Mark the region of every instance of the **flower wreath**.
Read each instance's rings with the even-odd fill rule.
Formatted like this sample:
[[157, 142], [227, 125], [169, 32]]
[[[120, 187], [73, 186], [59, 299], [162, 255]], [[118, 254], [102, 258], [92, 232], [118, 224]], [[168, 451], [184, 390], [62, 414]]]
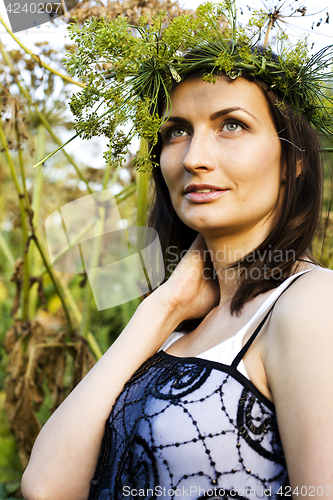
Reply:
[[77, 44], [77, 51], [66, 56], [65, 64], [70, 74], [80, 77], [86, 86], [71, 98], [70, 107], [75, 117], [74, 129], [80, 137], [88, 139], [94, 136], [103, 135], [109, 139], [108, 149], [104, 154], [105, 160], [120, 166], [125, 160], [132, 137], [138, 136], [147, 140], [151, 148], [140, 151], [134, 160], [137, 170], [148, 171], [155, 165], [150, 151], [157, 142], [159, 130], [163, 120], [158, 114], [158, 106], [162, 98], [167, 108], [166, 120], [171, 108], [170, 93], [174, 85], [191, 73], [201, 73], [205, 81], [214, 83], [217, 74], [225, 74], [234, 79], [244, 74], [250, 74], [263, 80], [294, 108], [299, 113], [306, 117], [317, 132], [333, 135], [333, 98], [329, 94], [328, 89], [333, 77], [332, 67], [333, 45], [326, 47], [313, 56], [309, 58], [306, 40], [298, 41], [294, 46], [288, 43], [285, 36], [281, 35], [279, 41], [279, 56], [273, 54], [271, 47], [258, 48], [265, 19], [264, 11], [252, 17], [246, 28], [237, 25], [235, 0], [227, 0], [218, 4], [206, 3], [199, 6], [194, 15], [182, 15], [167, 23], [167, 12], [160, 12], [150, 22], [147, 16], [142, 16], [138, 26], [129, 25], [125, 17], [118, 17], [112, 21], [105, 18], [91, 18], [81, 28], [77, 23], [69, 26], [70, 38]]

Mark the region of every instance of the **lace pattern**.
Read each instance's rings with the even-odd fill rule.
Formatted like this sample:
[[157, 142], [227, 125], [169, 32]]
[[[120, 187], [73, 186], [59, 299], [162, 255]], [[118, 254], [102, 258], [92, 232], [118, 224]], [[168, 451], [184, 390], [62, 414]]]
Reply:
[[[273, 405], [241, 374], [234, 367], [198, 358], [177, 358], [160, 351], [143, 364], [127, 383], [115, 404], [107, 423], [96, 473], [91, 486], [89, 500], [116, 500], [126, 498], [133, 499], [139, 496], [146, 498], [181, 498], [246, 499], [250, 500], [269, 497], [277, 499], [276, 493], [288, 477]], [[217, 491], [213, 497], [211, 491]]]

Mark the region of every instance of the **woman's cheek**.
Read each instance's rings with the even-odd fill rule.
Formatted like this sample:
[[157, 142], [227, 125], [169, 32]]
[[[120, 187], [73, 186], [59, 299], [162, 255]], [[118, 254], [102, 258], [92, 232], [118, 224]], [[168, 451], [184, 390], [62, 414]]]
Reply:
[[171, 197], [171, 192], [179, 183], [179, 174], [180, 176], [179, 168], [177, 168], [177, 163], [175, 158], [170, 158], [170, 155], [164, 154], [160, 159], [161, 172], [165, 182], [169, 190], [170, 195]]

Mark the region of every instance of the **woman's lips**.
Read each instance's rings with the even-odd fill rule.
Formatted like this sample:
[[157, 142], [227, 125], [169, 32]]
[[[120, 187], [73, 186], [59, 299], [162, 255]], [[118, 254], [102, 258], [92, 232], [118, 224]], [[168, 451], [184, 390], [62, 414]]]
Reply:
[[227, 191], [226, 189], [222, 189], [216, 186], [200, 184], [196, 185], [191, 184], [185, 188], [185, 197], [189, 200], [196, 203], [202, 203], [211, 201], [223, 195]]

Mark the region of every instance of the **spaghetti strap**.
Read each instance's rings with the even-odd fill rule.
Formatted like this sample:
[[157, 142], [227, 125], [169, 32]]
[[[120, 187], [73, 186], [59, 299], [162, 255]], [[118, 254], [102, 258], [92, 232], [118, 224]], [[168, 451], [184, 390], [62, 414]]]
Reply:
[[276, 303], [283, 293], [299, 278], [304, 274], [311, 270], [306, 270], [308, 271], [303, 272], [295, 277], [281, 293], [275, 300], [273, 304], [262, 320], [249, 339], [238, 353], [234, 359], [231, 365], [235, 368], [237, 367], [256, 338], [267, 320], [273, 309]]

